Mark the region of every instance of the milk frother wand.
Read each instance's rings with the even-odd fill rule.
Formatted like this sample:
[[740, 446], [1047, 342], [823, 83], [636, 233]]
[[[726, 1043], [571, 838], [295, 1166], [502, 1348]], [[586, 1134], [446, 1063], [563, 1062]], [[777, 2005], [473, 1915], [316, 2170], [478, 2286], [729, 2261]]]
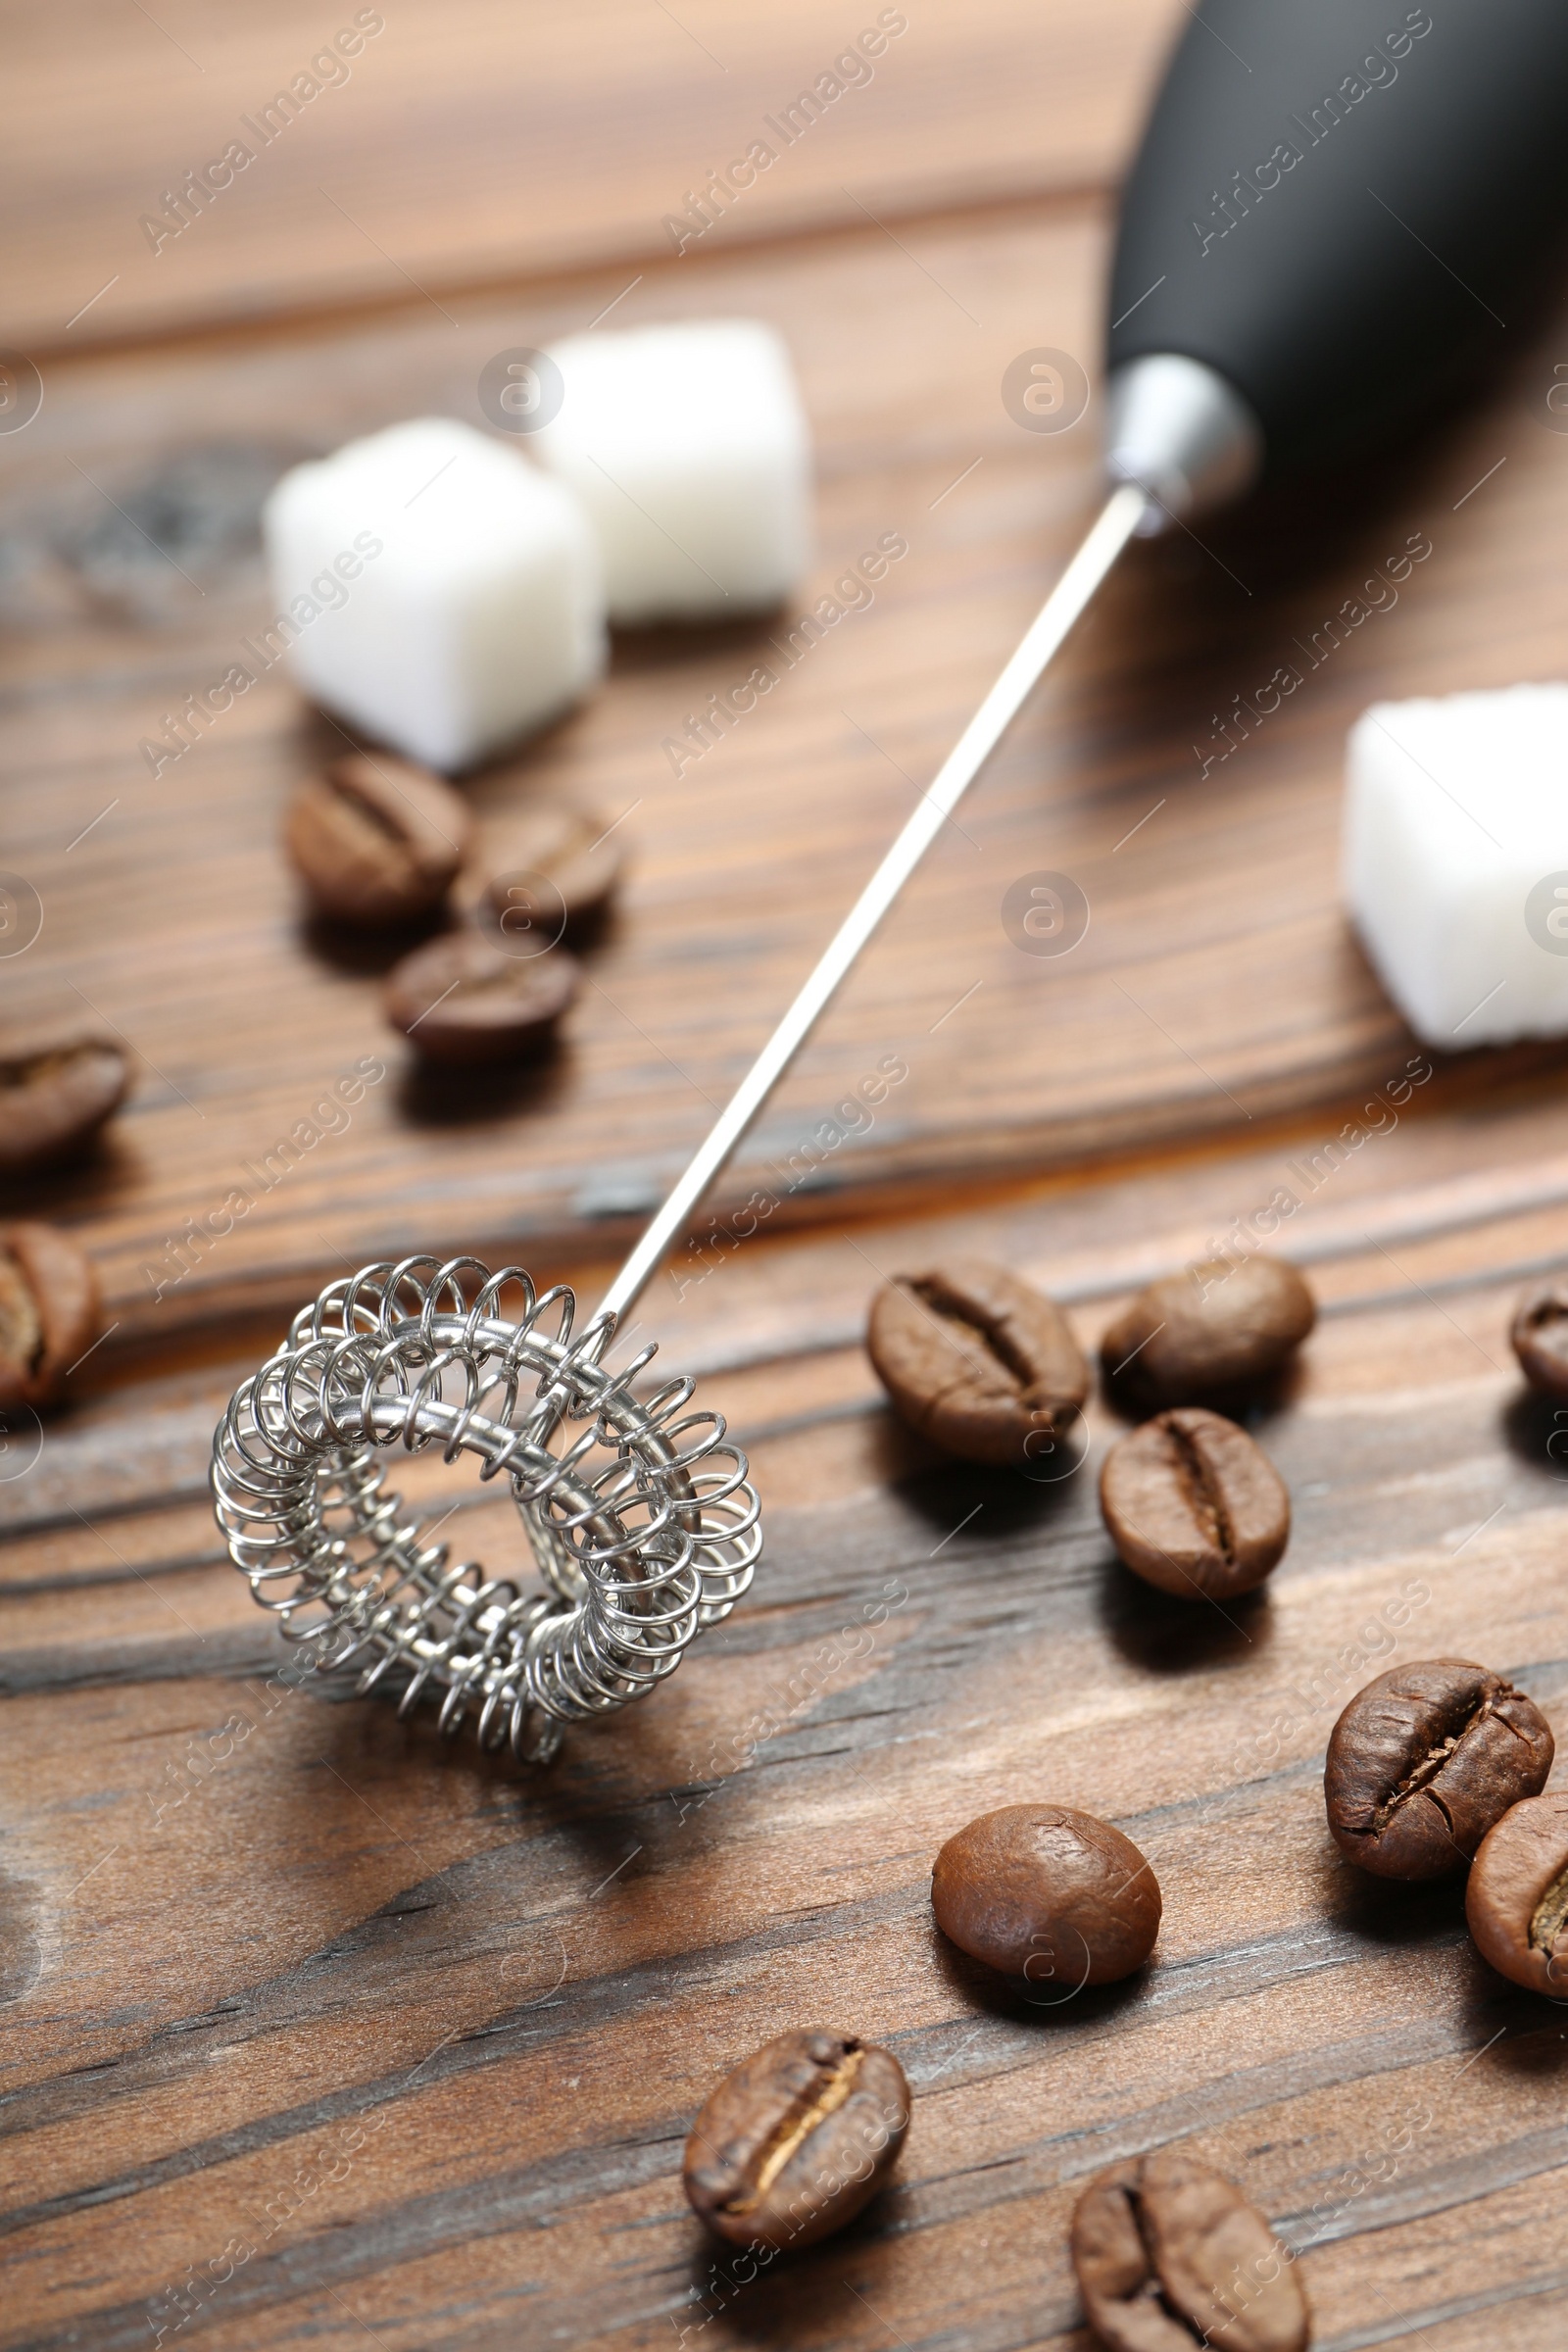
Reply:
[[[1156, 100], [1123, 199], [1108, 305], [1106, 503], [1055, 588], [687, 1169], [581, 1331], [564, 1286], [540, 1295], [521, 1271], [417, 1255], [335, 1282], [296, 1318], [285, 1346], [236, 1393], [215, 1437], [213, 1488], [232, 1559], [311, 1669], [362, 1661], [361, 1690], [385, 1683], [406, 1710], [428, 1692], [448, 1734], [472, 1714], [481, 1742], [540, 1762], [555, 1752], [566, 1721], [611, 1711], [648, 1691], [748, 1589], [761, 1546], [758, 1499], [719, 1415], [690, 1411], [690, 1379], [634, 1395], [655, 1347], [612, 1374], [605, 1361], [618, 1323], [662, 1261], [872, 933], [1127, 543], [1239, 496], [1263, 475], [1373, 438], [1485, 354], [1564, 220], [1552, 151], [1568, 82], [1568, 13], [1558, 0], [1503, 0], [1404, 12], [1352, 0], [1207, 0], [1193, 11]], [[541, 1577], [533, 1593], [450, 1557], [385, 1486], [384, 1447], [476, 1454], [482, 1480], [507, 1475]]]

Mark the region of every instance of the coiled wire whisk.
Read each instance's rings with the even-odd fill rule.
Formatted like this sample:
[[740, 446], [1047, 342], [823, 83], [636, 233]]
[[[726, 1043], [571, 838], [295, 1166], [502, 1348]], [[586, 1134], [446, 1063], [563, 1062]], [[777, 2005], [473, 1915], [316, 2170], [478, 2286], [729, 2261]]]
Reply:
[[[334, 1282], [295, 1318], [286, 1344], [236, 1392], [216, 1434], [212, 1477], [220, 1527], [255, 1596], [317, 1668], [360, 1666], [359, 1690], [393, 1689], [404, 1713], [428, 1694], [449, 1736], [472, 1715], [480, 1743], [533, 1762], [553, 1756], [567, 1722], [608, 1712], [643, 1695], [674, 1669], [696, 1635], [723, 1619], [750, 1585], [762, 1544], [758, 1499], [719, 1414], [686, 1411], [695, 1384], [681, 1377], [641, 1397], [632, 1391], [657, 1351], [651, 1345], [613, 1375], [604, 1365], [615, 1322], [603, 1311], [573, 1338], [574, 1296], [563, 1285], [541, 1294], [518, 1268], [492, 1273], [475, 1258], [414, 1256]], [[385, 1447], [477, 1455], [481, 1481], [508, 1478], [540, 1577], [536, 1591], [449, 1560], [449, 1544], [423, 1539], [422, 1520], [386, 1488]]]
[[[322, 1667], [362, 1660], [361, 1686], [396, 1685], [405, 1710], [428, 1690], [449, 1733], [474, 1712], [481, 1740], [540, 1761], [555, 1751], [564, 1723], [625, 1705], [671, 1672], [698, 1632], [721, 1620], [749, 1586], [761, 1546], [758, 1498], [716, 1414], [685, 1414], [693, 1384], [679, 1379], [640, 1401], [631, 1391], [656, 1349], [612, 1376], [603, 1361], [616, 1326], [678, 1242], [740, 1140], [1118, 554], [1153, 510], [1141, 487], [1120, 483], [1008, 662], [577, 1338], [569, 1290], [536, 1291], [519, 1269], [491, 1275], [476, 1259], [412, 1256], [330, 1285], [296, 1320], [286, 1346], [235, 1394], [215, 1440], [213, 1486], [231, 1555], [286, 1635]], [[533, 1552], [541, 1587], [530, 1594], [449, 1558], [384, 1487], [379, 1447], [475, 1452], [482, 1480], [508, 1474]], [[516, 1295], [511, 1319], [500, 1312], [504, 1292]]]

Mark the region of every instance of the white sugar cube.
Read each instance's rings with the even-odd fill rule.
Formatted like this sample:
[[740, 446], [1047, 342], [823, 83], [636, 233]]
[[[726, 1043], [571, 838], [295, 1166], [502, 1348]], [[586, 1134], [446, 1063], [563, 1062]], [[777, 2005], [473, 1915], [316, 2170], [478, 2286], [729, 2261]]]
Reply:
[[1568, 1032], [1568, 684], [1544, 684], [1374, 706], [1361, 715], [1348, 736], [1343, 883], [1349, 911], [1387, 990], [1424, 1043], [1446, 1050]]
[[505, 444], [457, 421], [427, 417], [391, 427], [287, 472], [269, 498], [263, 520], [277, 617], [257, 645], [270, 656], [281, 637], [295, 678], [319, 703], [399, 751], [439, 769], [461, 769], [559, 713], [599, 674], [606, 657], [602, 570], [593, 532], [571, 493]]
[[611, 616], [617, 623], [728, 618], [777, 604], [806, 569], [810, 557], [810, 442], [787, 352], [777, 333], [760, 323], [730, 320], [585, 332], [551, 349], [563, 379], [561, 408], [534, 438], [543, 460], [579, 495], [593, 521], [603, 549]]

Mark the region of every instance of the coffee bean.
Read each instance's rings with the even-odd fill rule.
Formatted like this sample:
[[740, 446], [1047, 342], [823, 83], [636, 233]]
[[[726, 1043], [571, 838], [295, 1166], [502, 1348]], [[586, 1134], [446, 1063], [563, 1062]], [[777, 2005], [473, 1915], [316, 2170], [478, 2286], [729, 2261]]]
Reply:
[[476, 846], [455, 889], [454, 904], [509, 953], [540, 952], [562, 938], [572, 940], [591, 930], [618, 883], [622, 861], [621, 837], [600, 815], [564, 806], [544, 804], [503, 812], [483, 822]]
[[1377, 1678], [1348, 1702], [1330, 1736], [1325, 1768], [1325, 1798], [1330, 1832], [1346, 1857], [1375, 1875], [1409, 1881], [1429, 1880], [1462, 1867], [1508, 1807], [1541, 1791], [1550, 1769], [1554, 1746], [1552, 1731], [1531, 1700], [1496, 1674], [1474, 1662], [1442, 1658], [1396, 1667]]
[[1071, 2228], [1072, 2259], [1090, 2329], [1106, 2352], [1181, 2352], [1184, 2347], [1223, 2345], [1227, 2352], [1303, 2352], [1309, 2340], [1309, 2316], [1296, 2270], [1263, 2217], [1229, 2179], [1177, 2146], [1120, 2163], [1096, 2178], [1078, 2200]]
[[43, 1222], [22, 1221], [0, 1225], [0, 1409], [18, 1404], [36, 1407], [57, 1401], [68, 1372], [100, 1335], [101, 1315], [99, 1288], [93, 1263], [73, 1237]]
[[1226, 1397], [1232, 1392], [1260, 1382], [1283, 1365], [1314, 1326], [1316, 1306], [1306, 1284], [1288, 1262], [1256, 1254], [1237, 1262], [1214, 1259], [1151, 1284], [1112, 1323], [1101, 1343], [1105, 1378], [1128, 1399], [1141, 1405], [1171, 1405]]
[[794, 2031], [766, 2043], [710, 2093], [686, 2143], [682, 2181], [693, 2210], [715, 2233], [734, 2243], [782, 2250], [809, 2245], [849, 2223], [880, 2188], [897, 2160], [909, 2121], [909, 2092], [903, 2070], [890, 2051], [826, 2031]]
[[1158, 1885], [1144, 1855], [1120, 1831], [1091, 1815], [1053, 1804], [1015, 1804], [982, 1815], [945, 1842], [933, 1871], [933, 1907], [939, 1928], [962, 1950], [1039, 1993], [1065, 1998], [1084, 1985], [1119, 1981], [1144, 1964], [1156, 1939], [1162, 1909]]
[[473, 931], [457, 931], [434, 938], [400, 961], [387, 978], [383, 1002], [390, 1024], [406, 1034], [428, 1061], [445, 1065], [468, 1066], [519, 1057], [540, 1051], [576, 995], [581, 967], [564, 949], [530, 960], [513, 957]]
[[948, 1451], [971, 1461], [1019, 1467], [1048, 1455], [1089, 1392], [1089, 1368], [1058, 1308], [1049, 1298], [1003, 1267], [980, 1258], [962, 1258], [887, 1282], [873, 1302], [866, 1341], [871, 1360], [902, 1418]]
[[322, 775], [300, 784], [291, 800], [285, 821], [285, 846], [318, 912], [357, 924], [389, 924], [422, 915], [438, 905], [458, 872], [472, 834], [471, 818], [466, 804], [442, 778], [389, 755], [355, 755], [337, 760]]
[[1101, 1503], [1105, 1525], [1124, 1563], [1145, 1581], [1184, 1599], [1222, 1599], [1252, 1590], [1267, 1577], [1284, 1553], [1292, 1525], [1289, 1492], [1261, 1448], [1238, 1425], [1207, 1409], [1189, 1407], [1163, 1413], [1118, 1440], [1105, 1458], [1101, 1481]]
[[1472, 1937], [1487, 1961], [1512, 1982], [1561, 2000], [1568, 2000], [1568, 1791], [1559, 1790], [1523, 1799], [1505, 1812], [1487, 1834], [1476, 1854], [1466, 1889], [1466, 1915]]
[[111, 1040], [85, 1035], [45, 1044], [0, 1050], [0, 1174], [21, 1174], [54, 1165], [84, 1146], [118, 1107], [128, 1087], [128, 1063], [122, 1047]]
[[1510, 1328], [1510, 1341], [1527, 1379], [1535, 1389], [1558, 1400], [1568, 1399], [1568, 1280], [1558, 1277], [1538, 1284], [1521, 1298]]

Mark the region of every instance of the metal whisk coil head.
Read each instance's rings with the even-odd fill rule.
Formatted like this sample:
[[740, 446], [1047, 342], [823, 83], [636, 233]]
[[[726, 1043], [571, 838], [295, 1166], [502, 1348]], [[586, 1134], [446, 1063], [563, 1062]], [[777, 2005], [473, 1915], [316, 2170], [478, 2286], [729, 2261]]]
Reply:
[[[695, 1384], [682, 1377], [640, 1398], [631, 1390], [657, 1351], [652, 1345], [613, 1375], [604, 1365], [614, 1323], [600, 1316], [573, 1339], [574, 1297], [564, 1285], [540, 1295], [519, 1268], [491, 1273], [477, 1259], [415, 1256], [332, 1283], [294, 1320], [287, 1343], [236, 1392], [216, 1433], [211, 1483], [232, 1561], [315, 1666], [362, 1662], [361, 1690], [385, 1683], [406, 1712], [424, 1694], [440, 1699], [440, 1729], [453, 1735], [472, 1711], [481, 1742], [535, 1762], [555, 1754], [566, 1721], [609, 1712], [642, 1695], [675, 1668], [696, 1634], [722, 1620], [749, 1586], [762, 1545], [758, 1499], [717, 1413], [686, 1411]], [[422, 1521], [385, 1489], [385, 1447], [476, 1454], [480, 1479], [509, 1478], [542, 1586], [529, 1593], [472, 1564], [449, 1565], [449, 1544], [421, 1541]]]

